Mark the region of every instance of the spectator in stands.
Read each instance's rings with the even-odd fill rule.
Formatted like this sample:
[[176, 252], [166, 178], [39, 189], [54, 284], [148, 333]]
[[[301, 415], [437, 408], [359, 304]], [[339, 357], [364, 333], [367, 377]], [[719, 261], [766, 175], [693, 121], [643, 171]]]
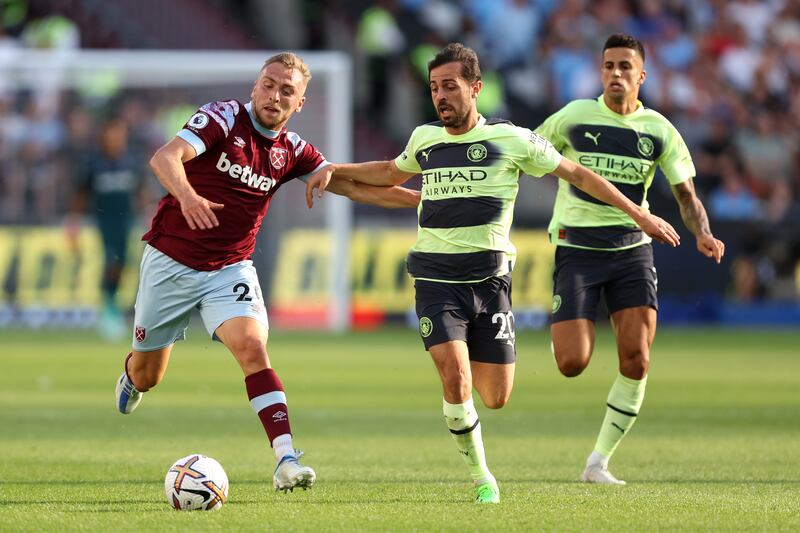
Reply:
[[357, 35], [356, 39], [359, 49], [366, 55], [368, 79], [367, 83], [368, 97], [367, 109], [373, 117], [383, 117], [386, 109], [386, 98], [389, 93], [392, 65], [406, 46], [405, 36], [400, 32], [395, 15], [397, 8], [395, 0], [380, 0], [376, 5], [369, 7], [362, 15], [358, 23]]
[[[36, 96], [42, 113], [53, 116], [57, 111], [59, 93], [64, 76], [64, 71], [59, 62], [65, 60], [69, 54], [80, 46], [80, 31], [76, 24], [66, 16], [57, 12], [41, 18], [29, 21], [22, 32], [21, 39], [24, 45], [29, 48], [49, 51], [53, 62], [48, 69], [42, 70], [36, 84]], [[65, 11], [69, 8], [62, 4], [60, 10]]]
[[658, 42], [653, 48], [656, 52], [656, 56], [661, 65], [668, 69], [682, 71], [688, 68], [695, 61], [697, 54], [697, 48], [694, 40], [687, 34], [683, 32], [679, 23], [674, 19], [670, 18], [665, 20], [660, 34], [657, 36]]
[[726, 9], [731, 19], [741, 26], [745, 31], [748, 40], [757, 46], [762, 44], [764, 39], [768, 34], [768, 29], [771, 25], [778, 11], [779, 2], [759, 0], [736, 0], [727, 3]]
[[757, 111], [752, 124], [747, 125], [739, 130], [736, 136], [737, 151], [741, 154], [747, 174], [759, 181], [764, 195], [768, 195], [775, 184], [779, 182], [788, 181], [792, 175], [792, 167], [796, 150], [796, 135], [789, 131], [783, 131], [782, 122], [777, 115], [766, 111]]
[[537, 36], [541, 22], [540, 17], [534, 5], [527, 0], [502, 0], [497, 3], [489, 18], [477, 26], [482, 29], [482, 35], [486, 43], [488, 55], [486, 64], [502, 71], [518, 67], [524, 66], [532, 52], [537, 47]]
[[730, 123], [724, 116], [718, 115], [710, 119], [706, 133], [694, 152], [697, 172], [697, 188], [703, 195], [707, 194], [722, 183], [723, 168], [729, 168], [736, 163], [736, 157], [735, 148], [730, 133]]
[[575, 99], [595, 97], [600, 89], [596, 79], [596, 58], [588, 50], [582, 37], [579, 33], [568, 33], [561, 36], [549, 58], [548, 65], [548, 76], [554, 103], [558, 106], [562, 106]]
[[21, 114], [16, 111], [13, 98], [9, 96], [0, 98], [0, 170], [0, 223], [20, 223], [22, 214], [25, 210], [24, 201], [24, 180], [20, 158], [22, 140], [24, 133], [24, 120]]
[[763, 215], [763, 211], [760, 201], [747, 187], [731, 156], [720, 157], [717, 161], [722, 182], [720, 186], [711, 192], [709, 199], [709, 214], [713, 220], [726, 221], [749, 221], [761, 219]]
[[734, 259], [731, 267], [732, 283], [730, 296], [734, 301], [742, 303], [749, 303], [761, 298], [764, 292], [764, 288], [760, 282], [756, 261], [749, 255], [740, 255]]
[[24, 195], [19, 207], [23, 210], [20, 214], [26, 222], [42, 224], [55, 219], [59, 213], [58, 208], [57, 185], [58, 171], [57, 158], [54, 157], [64, 140], [64, 124], [60, 119], [45, 108], [46, 104], [37, 97], [28, 99], [20, 128], [19, 161], [21, 165], [21, 173], [18, 177], [23, 180], [17, 184]]
[[732, 26], [731, 43], [721, 54], [719, 60], [719, 66], [727, 81], [738, 90], [745, 93], [749, 91], [752, 87], [755, 73], [761, 60], [761, 53], [748, 40], [745, 29], [739, 23]]

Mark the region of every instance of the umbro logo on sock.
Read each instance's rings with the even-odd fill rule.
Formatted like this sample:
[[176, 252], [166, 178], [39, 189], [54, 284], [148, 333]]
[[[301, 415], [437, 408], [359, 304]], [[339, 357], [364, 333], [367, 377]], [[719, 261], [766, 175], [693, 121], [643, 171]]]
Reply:
[[276, 411], [272, 416], [274, 422], [286, 421], [287, 419], [287, 413], [283, 411]]

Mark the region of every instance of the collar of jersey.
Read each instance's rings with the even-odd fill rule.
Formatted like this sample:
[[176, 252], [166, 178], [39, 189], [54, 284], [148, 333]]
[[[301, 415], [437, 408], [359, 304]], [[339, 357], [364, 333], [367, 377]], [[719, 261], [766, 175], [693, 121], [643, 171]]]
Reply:
[[252, 102], [248, 102], [245, 106], [253, 126], [258, 132], [266, 137], [273, 139], [277, 138], [281, 131], [276, 131], [268, 129], [261, 125], [257, 120], [253, 113], [252, 108]]
[[457, 139], [462, 138], [472, 133], [482, 127], [486, 124], [486, 120], [483, 116], [479, 114], [477, 123], [473, 128], [466, 132], [462, 134], [458, 135], [452, 135], [447, 132], [446, 128], [442, 127], [443, 135], [447, 138]]
[[641, 101], [637, 99], [637, 106], [636, 110], [632, 113], [627, 114], [623, 115], [616, 112], [611, 109], [606, 105], [602, 93], [597, 99], [602, 110], [607, 113], [615, 117], [623, 119], [628, 119], [633, 118], [637, 116], [643, 112], [644, 107]]

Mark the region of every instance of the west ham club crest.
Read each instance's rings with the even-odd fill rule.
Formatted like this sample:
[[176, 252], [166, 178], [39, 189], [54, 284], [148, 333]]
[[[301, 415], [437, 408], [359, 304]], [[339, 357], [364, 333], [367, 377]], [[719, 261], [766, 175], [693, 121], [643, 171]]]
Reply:
[[272, 165], [276, 170], [284, 167], [287, 161], [288, 151], [285, 149], [277, 147], [272, 147], [270, 150], [270, 161]]
[[144, 327], [140, 326], [135, 326], [134, 332], [137, 342], [142, 342], [145, 340], [146, 336], [146, 330]]

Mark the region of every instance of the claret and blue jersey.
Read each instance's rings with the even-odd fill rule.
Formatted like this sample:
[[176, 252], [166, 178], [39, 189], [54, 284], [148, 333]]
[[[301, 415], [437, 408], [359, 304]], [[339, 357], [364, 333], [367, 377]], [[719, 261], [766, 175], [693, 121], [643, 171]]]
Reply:
[[242, 104], [235, 99], [208, 103], [199, 108], [177, 135], [193, 146], [197, 156], [184, 164], [188, 181], [200, 196], [226, 206], [216, 212], [220, 226], [202, 231], [191, 230], [183, 216], [179, 202], [169, 194], [161, 200], [150, 231], [142, 237], [151, 245], [177, 261], [196, 270], [214, 270], [250, 258], [255, 246], [256, 235], [274, 194], [281, 185], [295, 178], [302, 179], [328, 164], [321, 153], [297, 134], [286, 130], [272, 131], [261, 126], [252, 114], [249, 104]]

